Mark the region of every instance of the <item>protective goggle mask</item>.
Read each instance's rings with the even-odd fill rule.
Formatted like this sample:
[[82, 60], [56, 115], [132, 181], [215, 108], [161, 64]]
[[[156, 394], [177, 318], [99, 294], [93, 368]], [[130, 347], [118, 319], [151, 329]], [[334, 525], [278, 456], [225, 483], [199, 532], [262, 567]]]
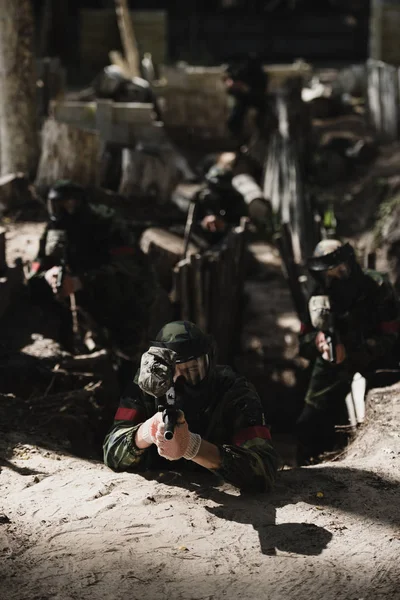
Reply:
[[207, 375], [209, 367], [209, 358], [207, 354], [189, 360], [184, 362], [176, 363], [174, 380], [178, 379], [178, 377], [183, 377], [188, 385], [195, 386], [199, 384]]
[[339, 282], [344, 282], [348, 280], [350, 276], [350, 268], [346, 263], [342, 263], [337, 266], [324, 272], [323, 277], [324, 282], [327, 288], [335, 287]]

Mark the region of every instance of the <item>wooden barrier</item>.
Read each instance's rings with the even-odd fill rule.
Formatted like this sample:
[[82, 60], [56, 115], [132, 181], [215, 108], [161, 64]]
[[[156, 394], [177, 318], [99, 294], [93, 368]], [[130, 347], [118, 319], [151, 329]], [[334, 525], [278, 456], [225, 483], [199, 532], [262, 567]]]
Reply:
[[217, 343], [218, 351], [218, 362], [229, 364], [240, 346], [242, 302], [244, 285], [244, 256], [247, 219], [243, 219], [241, 225], [232, 230], [219, 250], [211, 250], [201, 254], [193, 254], [177, 263], [174, 269], [174, 297], [179, 307], [179, 318], [194, 322], [205, 331], [213, 335]]
[[370, 59], [367, 64], [368, 68], [368, 109], [370, 122], [374, 129], [379, 139], [384, 142], [393, 142], [400, 138], [400, 69], [384, 62]]
[[98, 133], [103, 142], [109, 142], [126, 146], [132, 146], [139, 141], [158, 144], [166, 142], [166, 135], [163, 126], [155, 122], [152, 104], [134, 103], [116, 103], [110, 100], [99, 100], [95, 102], [66, 101], [54, 103], [52, 109], [53, 116], [58, 121], [90, 131]]

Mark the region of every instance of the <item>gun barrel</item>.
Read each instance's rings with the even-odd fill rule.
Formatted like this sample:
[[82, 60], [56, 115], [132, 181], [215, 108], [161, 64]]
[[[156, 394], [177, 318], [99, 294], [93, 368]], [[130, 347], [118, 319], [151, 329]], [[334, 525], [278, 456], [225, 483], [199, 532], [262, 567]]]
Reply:
[[177, 415], [175, 410], [172, 411], [167, 409], [164, 412], [163, 418], [165, 427], [164, 436], [164, 440], [172, 440], [174, 436], [174, 432], [177, 420]]

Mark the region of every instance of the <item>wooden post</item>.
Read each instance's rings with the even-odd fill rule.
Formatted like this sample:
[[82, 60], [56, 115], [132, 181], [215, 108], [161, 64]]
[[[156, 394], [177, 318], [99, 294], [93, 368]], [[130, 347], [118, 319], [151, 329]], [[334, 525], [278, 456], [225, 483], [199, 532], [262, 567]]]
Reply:
[[125, 55], [129, 68], [131, 77], [140, 77], [141, 74], [140, 69], [140, 59], [135, 35], [131, 17], [128, 6], [127, 0], [115, 0], [117, 19]]
[[5, 273], [7, 269], [6, 254], [6, 229], [4, 228], [0, 228], [0, 276], [4, 276]]

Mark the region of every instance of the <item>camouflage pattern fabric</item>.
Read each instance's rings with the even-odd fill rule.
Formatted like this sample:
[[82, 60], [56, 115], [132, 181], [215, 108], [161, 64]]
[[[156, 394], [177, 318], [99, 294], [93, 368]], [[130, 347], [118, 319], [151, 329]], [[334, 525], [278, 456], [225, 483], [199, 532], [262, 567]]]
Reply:
[[[218, 446], [222, 459], [221, 467], [213, 472], [219, 477], [243, 490], [254, 491], [269, 491], [273, 486], [276, 475], [278, 459], [271, 442], [269, 430], [266, 426], [260, 399], [252, 385], [243, 377], [236, 375], [229, 366], [216, 366], [207, 378], [207, 382], [196, 401], [205, 408], [196, 418], [186, 415], [190, 430], [200, 435], [206, 440]], [[121, 400], [113, 425], [104, 442], [104, 463], [116, 471], [140, 471], [171, 468], [171, 463], [160, 457], [154, 445], [142, 451], [135, 446], [134, 439], [140, 424], [155, 414], [157, 407], [155, 398], [143, 393], [135, 383]], [[180, 460], [172, 468], [193, 469], [200, 468], [191, 461]]]
[[[399, 303], [394, 289], [385, 275], [373, 270], [364, 270], [362, 292], [348, 311], [342, 314], [334, 314], [336, 331], [346, 350], [346, 360], [339, 365], [332, 364], [322, 359], [315, 345], [317, 330], [312, 327], [310, 320], [302, 324], [302, 332], [300, 336], [300, 354], [310, 360], [316, 360], [305, 402], [317, 409], [323, 410], [336, 398], [345, 396], [349, 389], [354, 373], [359, 372], [365, 376], [389, 359], [399, 339], [400, 325], [400, 316]], [[339, 387], [343, 392], [338, 394]]]
[[194, 341], [200, 338], [204, 338], [204, 334], [195, 324], [188, 321], [174, 321], [165, 325], [160, 331], [157, 336], [157, 340], [161, 340], [165, 343], [174, 343], [185, 342], [189, 339]]
[[[64, 259], [72, 275], [79, 277], [83, 284], [83, 289], [75, 294], [77, 302], [93, 319], [99, 326], [107, 331], [111, 345], [130, 357], [138, 360], [145, 347], [148, 336], [148, 326], [151, 308], [156, 299], [157, 289], [155, 278], [147, 258], [141, 251], [132, 235], [123, 222], [118, 219], [113, 211], [103, 206], [89, 206], [82, 217], [65, 231]], [[60, 251], [59, 244], [55, 243], [57, 225], [50, 223], [42, 236], [36, 263], [36, 277], [40, 277], [43, 273], [52, 267], [60, 264]], [[53, 246], [57, 250], [53, 253], [49, 251]]]
[[142, 355], [140, 369], [138, 379], [138, 384], [142, 391], [157, 398], [163, 396], [168, 390], [171, 387], [175, 370], [175, 352], [166, 348], [160, 348], [151, 346], [147, 352]]

